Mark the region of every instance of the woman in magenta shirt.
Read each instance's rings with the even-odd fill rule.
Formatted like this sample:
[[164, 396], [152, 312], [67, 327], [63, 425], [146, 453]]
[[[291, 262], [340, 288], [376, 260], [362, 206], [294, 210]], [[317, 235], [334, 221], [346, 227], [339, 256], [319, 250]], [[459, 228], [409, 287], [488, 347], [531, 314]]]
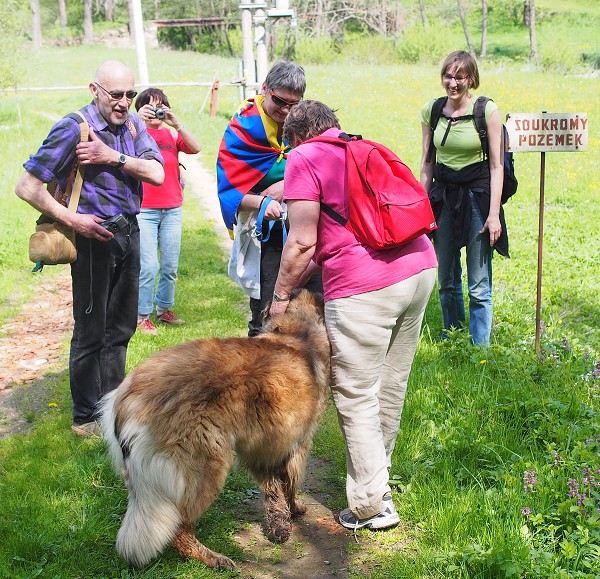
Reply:
[[284, 199], [288, 205], [290, 232], [283, 254], [270, 312], [274, 316], [285, 312], [292, 291], [314, 266], [322, 268], [325, 303], [325, 321], [332, 348], [332, 392], [346, 444], [347, 464], [347, 496], [349, 507], [340, 513], [339, 520], [344, 527], [382, 529], [398, 524], [399, 518], [390, 495], [389, 472], [410, 370], [418, 342], [424, 311], [435, 281], [436, 256], [431, 243], [425, 235], [399, 247], [382, 251], [362, 245], [351, 232], [320, 211], [320, 201], [346, 216], [345, 149], [329, 143], [303, 142], [322, 133], [336, 136], [341, 132], [338, 121], [332, 109], [317, 101], [303, 101], [290, 110], [284, 126], [284, 136], [293, 147], [288, 157], [284, 181]]

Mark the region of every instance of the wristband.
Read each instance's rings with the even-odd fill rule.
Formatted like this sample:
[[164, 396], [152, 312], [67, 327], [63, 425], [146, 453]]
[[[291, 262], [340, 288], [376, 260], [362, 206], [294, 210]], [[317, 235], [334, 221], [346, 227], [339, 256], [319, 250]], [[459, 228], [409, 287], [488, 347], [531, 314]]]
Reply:
[[178, 132], [179, 132], [185, 127], [183, 126], [185, 125], [181, 124], [179, 126], [174, 129]]
[[274, 292], [273, 297], [273, 301], [278, 302], [289, 302], [290, 300], [290, 298], [289, 297], [285, 298], [281, 296], [276, 292]]

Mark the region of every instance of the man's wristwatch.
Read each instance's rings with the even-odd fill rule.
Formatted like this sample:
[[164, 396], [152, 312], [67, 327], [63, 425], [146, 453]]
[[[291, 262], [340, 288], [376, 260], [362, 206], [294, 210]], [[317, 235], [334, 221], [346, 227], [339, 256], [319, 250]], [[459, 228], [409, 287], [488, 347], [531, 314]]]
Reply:
[[127, 159], [126, 155], [122, 153], [120, 155], [119, 153], [117, 168], [121, 168], [126, 163]]
[[278, 302], [286, 302], [290, 301], [290, 298], [288, 297], [283, 297], [278, 294], [275, 292], [274, 291], [273, 297], [273, 301]]

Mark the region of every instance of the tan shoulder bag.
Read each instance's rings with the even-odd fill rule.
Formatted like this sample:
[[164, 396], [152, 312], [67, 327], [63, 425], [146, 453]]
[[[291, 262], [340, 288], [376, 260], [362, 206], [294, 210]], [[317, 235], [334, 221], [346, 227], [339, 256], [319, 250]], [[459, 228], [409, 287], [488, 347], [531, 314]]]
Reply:
[[[78, 258], [75, 243], [76, 231], [57, 221], [52, 222], [45, 220], [43, 215], [38, 221], [35, 232], [29, 240], [29, 259], [36, 264], [34, 271], [40, 271], [44, 265], [50, 265], [72, 263]], [[83, 181], [85, 167], [80, 165], [76, 158], [69, 178], [67, 182], [66, 191], [60, 193], [56, 180], [52, 180], [47, 187], [50, 193], [60, 202], [65, 204], [71, 187], [71, 194], [68, 206], [68, 210], [76, 212], [79, 202]], [[88, 141], [89, 131], [88, 122], [78, 110], [76, 114], [81, 117], [80, 125], [80, 142]]]

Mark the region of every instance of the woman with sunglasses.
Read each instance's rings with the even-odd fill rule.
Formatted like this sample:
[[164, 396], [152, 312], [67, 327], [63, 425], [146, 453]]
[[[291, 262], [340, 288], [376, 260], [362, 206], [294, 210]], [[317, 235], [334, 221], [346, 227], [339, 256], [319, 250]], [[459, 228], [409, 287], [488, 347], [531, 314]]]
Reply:
[[[260, 269], [260, 288], [242, 287], [250, 298], [251, 317], [248, 336], [257, 336], [261, 330], [263, 313], [273, 295], [274, 285], [278, 274], [283, 246], [283, 227], [282, 218], [285, 213], [282, 203], [283, 193], [283, 179], [289, 145], [282, 136], [283, 124], [290, 110], [302, 100], [306, 87], [305, 72], [299, 64], [279, 60], [268, 73], [259, 94], [244, 101], [228, 125], [220, 146], [217, 162], [217, 185], [223, 219], [232, 236], [239, 211], [257, 213], [262, 206], [264, 212], [263, 233], [270, 230], [269, 239], [261, 244]], [[315, 291], [323, 291], [319, 273], [305, 286]]]
[[439, 121], [432, 132], [430, 123], [435, 99], [428, 101], [421, 110], [422, 130], [422, 147], [421, 182], [428, 192], [438, 225], [433, 238], [438, 260], [438, 281], [444, 328], [444, 339], [448, 330], [461, 328], [465, 322], [465, 311], [462, 285], [461, 248], [466, 246], [466, 256], [469, 302], [469, 329], [472, 343], [484, 347], [489, 345], [492, 323], [492, 253], [494, 248], [503, 255], [508, 255], [508, 243], [501, 205], [503, 178], [502, 153], [502, 124], [499, 109], [492, 100], [487, 101], [485, 109], [489, 148], [489, 161], [484, 159], [481, 143], [473, 119], [473, 108], [477, 98], [471, 91], [479, 88], [479, 74], [476, 60], [466, 51], [455, 51], [447, 56], [441, 68], [441, 83], [447, 96]]

